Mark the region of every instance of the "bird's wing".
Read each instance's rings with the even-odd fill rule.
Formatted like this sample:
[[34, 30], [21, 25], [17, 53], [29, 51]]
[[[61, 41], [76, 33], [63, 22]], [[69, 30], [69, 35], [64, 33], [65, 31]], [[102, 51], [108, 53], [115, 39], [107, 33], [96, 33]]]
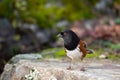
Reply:
[[80, 50], [83, 54], [81, 58], [82, 61], [84, 57], [85, 57], [87, 53], [87, 51], [85, 47], [86, 44], [85, 41], [80, 40], [79, 44], [79, 48]]
[[[86, 50], [86, 54], [90, 54], [94, 53], [94, 50], [90, 49], [87, 49], [87, 43], [86, 42], [81, 40], [79, 44], [80, 44], [81, 50], [81, 51], [85, 53], [85, 51], [83, 50]], [[83, 47], [84, 49], [82, 49]]]

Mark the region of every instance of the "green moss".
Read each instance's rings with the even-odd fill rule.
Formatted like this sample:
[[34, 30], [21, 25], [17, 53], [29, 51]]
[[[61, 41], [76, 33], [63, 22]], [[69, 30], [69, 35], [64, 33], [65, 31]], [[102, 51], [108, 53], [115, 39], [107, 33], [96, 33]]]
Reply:
[[11, 58], [11, 61], [10, 59], [8, 63], [10, 64], [14, 64], [14, 62]]
[[[44, 59], [45, 58], [58, 58], [67, 57], [65, 52], [63, 48], [48, 48], [50, 49], [46, 49], [41, 52], [41, 53]], [[106, 51], [102, 49], [101, 49], [97, 49], [99, 50], [95, 50], [93, 54], [87, 54], [85, 58], [90, 59], [88, 58], [101, 59], [98, 57]], [[109, 58], [107, 59], [116, 60], [120, 59], [120, 56], [117, 55], [117, 57], [115, 54], [111, 54], [107, 57]]]
[[108, 57], [109, 59], [114, 60], [120, 60], [120, 55], [110, 54]]
[[53, 57], [54, 58], [59, 58], [65, 56], [66, 56], [65, 52], [63, 48], [48, 48], [50, 49], [46, 49], [41, 52], [41, 55], [44, 57], [49, 58]]

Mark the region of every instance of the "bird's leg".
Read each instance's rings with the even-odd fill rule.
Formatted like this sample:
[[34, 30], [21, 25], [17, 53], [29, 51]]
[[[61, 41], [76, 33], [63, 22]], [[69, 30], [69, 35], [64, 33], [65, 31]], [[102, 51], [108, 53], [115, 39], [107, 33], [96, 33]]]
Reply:
[[70, 59], [70, 63], [68, 68], [67, 69], [67, 70], [71, 70], [72, 69], [73, 59], [72, 58], [68, 58]]
[[[82, 66], [80, 66], [80, 71], [85, 71], [84, 62]], [[83, 60], [84, 59], [81, 59], [81, 63]]]

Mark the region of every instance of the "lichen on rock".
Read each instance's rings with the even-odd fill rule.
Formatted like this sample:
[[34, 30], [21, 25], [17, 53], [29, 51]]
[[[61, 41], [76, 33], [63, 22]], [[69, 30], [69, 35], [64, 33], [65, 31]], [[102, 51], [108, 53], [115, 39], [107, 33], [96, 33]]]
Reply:
[[25, 75], [25, 80], [38, 80], [38, 76], [40, 75], [38, 70], [34, 67], [34, 68], [31, 69], [29, 74]]

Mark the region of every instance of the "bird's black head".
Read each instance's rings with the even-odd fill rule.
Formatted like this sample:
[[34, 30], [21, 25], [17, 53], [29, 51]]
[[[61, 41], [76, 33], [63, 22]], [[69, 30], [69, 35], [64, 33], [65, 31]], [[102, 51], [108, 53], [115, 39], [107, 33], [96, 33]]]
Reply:
[[77, 46], [78, 45], [80, 40], [78, 36], [71, 30], [66, 30], [64, 31], [59, 34], [64, 40], [64, 45], [66, 49], [70, 50], [74, 50]]

